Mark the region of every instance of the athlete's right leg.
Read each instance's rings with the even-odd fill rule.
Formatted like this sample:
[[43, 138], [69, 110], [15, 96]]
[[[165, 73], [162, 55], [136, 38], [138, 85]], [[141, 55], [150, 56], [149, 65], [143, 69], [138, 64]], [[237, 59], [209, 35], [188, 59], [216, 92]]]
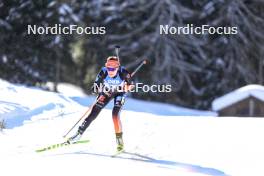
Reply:
[[85, 133], [84, 132], [95, 118], [98, 116], [101, 111], [108, 103], [111, 99], [112, 98], [106, 95], [102, 94], [97, 97], [97, 101], [96, 102], [92, 108], [90, 113], [86, 118], [80, 127], [79, 126], [78, 132], [81, 134]]
[[79, 140], [84, 132], [95, 118], [98, 116], [103, 107], [110, 101], [112, 97], [106, 96], [108, 95], [101, 94], [99, 95], [98, 95], [96, 103], [93, 106], [90, 113], [83, 122], [81, 126], [79, 126], [77, 133], [73, 136], [68, 139], [68, 143], [70, 143]]

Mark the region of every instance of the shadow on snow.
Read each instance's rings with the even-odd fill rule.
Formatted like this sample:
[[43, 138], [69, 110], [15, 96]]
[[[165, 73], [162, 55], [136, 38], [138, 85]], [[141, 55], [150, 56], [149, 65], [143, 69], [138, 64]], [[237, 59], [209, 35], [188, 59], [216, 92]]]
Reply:
[[144, 155], [138, 153], [130, 152], [126, 152], [126, 151], [121, 154], [114, 156], [113, 155], [96, 153], [87, 152], [79, 151], [81, 152], [69, 153], [63, 153], [66, 154], [73, 154], [90, 155], [104, 157], [116, 159], [132, 160], [133, 161], [143, 162], [153, 164], [157, 164], [159, 168], [160, 167], [170, 169], [183, 169], [189, 172], [204, 174], [212, 176], [228, 176], [227, 174], [222, 171], [212, 168], [202, 167], [202, 166], [184, 163], [167, 160], [157, 159]]

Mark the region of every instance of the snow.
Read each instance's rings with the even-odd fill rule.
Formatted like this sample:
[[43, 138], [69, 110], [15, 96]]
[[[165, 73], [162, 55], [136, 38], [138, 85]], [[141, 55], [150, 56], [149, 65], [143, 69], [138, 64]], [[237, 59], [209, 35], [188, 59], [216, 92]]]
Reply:
[[10, 128], [22, 125], [25, 120], [30, 120], [36, 116], [39, 116], [39, 118], [48, 118], [46, 117], [49, 113], [50, 118], [62, 114], [75, 112], [80, 108], [79, 104], [75, 102], [69, 98], [61, 94], [55, 94], [51, 92], [43, 91], [39, 89], [35, 88], [28, 88], [22, 85], [18, 85], [14, 86], [5, 81], [0, 80], [0, 90], [1, 94], [0, 99], [0, 121], [1, 118], [6, 120], [8, 128]]
[[[167, 116], [161, 114], [162, 108], [156, 109], [159, 105], [163, 108], [169, 107], [173, 108], [172, 106], [153, 103], [128, 99], [127, 103], [137, 103], [137, 107], [144, 106], [149, 112], [140, 112], [135, 109], [123, 110], [121, 116], [123, 124], [125, 147], [129, 154], [122, 154], [114, 159], [110, 156], [115, 153], [115, 139], [111, 116], [111, 109], [104, 109], [84, 134], [82, 138], [92, 140], [87, 144], [80, 144], [40, 153], [34, 153], [36, 149], [65, 140], [62, 137], [65, 133], [79, 118], [88, 109], [64, 94], [58, 94], [20, 85], [13, 85], [5, 81], [0, 80], [0, 97], [1, 117], [6, 117], [7, 114], [17, 113], [17, 109], [24, 109], [28, 114], [25, 121], [12, 128], [4, 129], [0, 134], [0, 157], [1, 175], [7, 176], [20, 175], [99, 175], [132, 176], [136, 175], [151, 176], [173, 176], [177, 175], [182, 176], [262, 176], [264, 173], [263, 169], [264, 157], [263, 127], [264, 119], [260, 118], [221, 118], [209, 116], [203, 116], [204, 112], [200, 111], [202, 118], [195, 116]], [[30, 113], [37, 108], [41, 109], [44, 104], [60, 104], [35, 113]], [[21, 118], [19, 113], [13, 119]], [[95, 97], [89, 97], [90, 102]], [[180, 107], [175, 108], [181, 111]], [[188, 112], [185, 108], [183, 112]]]
[[262, 101], [264, 101], [264, 86], [258, 85], [247, 85], [247, 86], [240, 88], [225, 95], [214, 100], [212, 104], [212, 108], [214, 111], [218, 111], [227, 107], [235, 103], [247, 98], [251, 96], [256, 98]]
[[[79, 97], [83, 97], [87, 96], [83, 90], [79, 87], [68, 83], [59, 83], [57, 86], [57, 91], [69, 97], [75, 96]], [[51, 90], [53, 89], [54, 83], [50, 82], [49, 82], [45, 85]]]

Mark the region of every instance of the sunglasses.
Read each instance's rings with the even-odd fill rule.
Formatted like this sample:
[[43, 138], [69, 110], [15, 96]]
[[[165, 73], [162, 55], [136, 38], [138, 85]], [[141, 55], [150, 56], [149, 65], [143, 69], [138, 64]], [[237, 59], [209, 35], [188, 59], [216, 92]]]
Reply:
[[107, 67], [107, 70], [110, 71], [114, 71], [118, 68]]

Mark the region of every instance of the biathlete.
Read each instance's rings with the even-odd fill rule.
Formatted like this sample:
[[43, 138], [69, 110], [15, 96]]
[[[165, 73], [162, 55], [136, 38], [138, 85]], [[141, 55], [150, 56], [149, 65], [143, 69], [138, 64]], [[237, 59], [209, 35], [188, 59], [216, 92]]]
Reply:
[[93, 87], [94, 91], [98, 93], [97, 99], [90, 112], [81, 125], [80, 125], [76, 134], [68, 139], [68, 142], [71, 143], [79, 140], [92, 121], [96, 119], [102, 109], [114, 98], [114, 106], [112, 112], [112, 116], [116, 138], [117, 148], [118, 151], [122, 151], [124, 148], [124, 144], [122, 136], [123, 134], [121, 121], [119, 115], [123, 105], [124, 105], [125, 101], [126, 92], [130, 91], [134, 87], [132, 83], [130, 74], [124, 67], [120, 66], [120, 62], [118, 57], [114, 56], [108, 57], [104, 68], [103, 66], [97, 76]]

